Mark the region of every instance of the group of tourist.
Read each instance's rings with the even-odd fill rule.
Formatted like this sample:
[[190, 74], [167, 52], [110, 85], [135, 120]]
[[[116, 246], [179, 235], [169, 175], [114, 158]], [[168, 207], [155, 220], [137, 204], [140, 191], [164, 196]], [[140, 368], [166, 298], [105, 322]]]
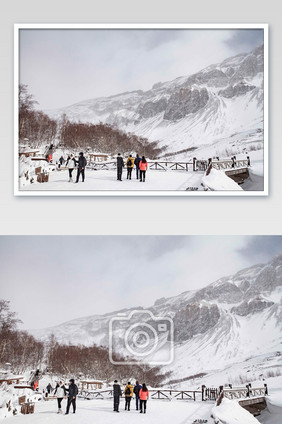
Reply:
[[[129, 381], [124, 390], [125, 404], [125, 410], [130, 411], [131, 400], [135, 395], [136, 410], [138, 410], [142, 413], [146, 413], [147, 400], [149, 396], [149, 392], [146, 386], [146, 384], [140, 385], [137, 380], [134, 387]], [[76, 411], [76, 398], [78, 394], [78, 388], [74, 381], [74, 379], [70, 379], [68, 387], [65, 386], [62, 381], [58, 382], [54, 391], [54, 396], [55, 394], [57, 398], [58, 408], [58, 414], [62, 414], [62, 401], [66, 395], [67, 397], [67, 405], [65, 415], [69, 414], [71, 404], [73, 409], [73, 413], [77, 412]], [[120, 397], [122, 397], [122, 393], [121, 386], [119, 385], [117, 380], [115, 380], [113, 386], [114, 412], [119, 412]], [[46, 396], [50, 395], [52, 388], [51, 384], [49, 383], [46, 388], [47, 389]]]
[[[140, 157], [138, 153], [134, 159], [130, 153], [125, 165], [123, 158], [120, 153], [118, 153], [117, 160], [117, 180], [122, 182], [122, 174], [124, 166], [126, 166], [127, 170], [127, 179], [131, 180], [132, 175], [132, 171], [135, 165], [136, 171], [136, 179], [140, 179], [140, 182], [145, 182], [146, 171], [148, 164], [144, 156]], [[82, 151], [81, 153], [80, 151], [78, 160], [77, 161], [73, 154], [69, 155], [66, 161], [64, 160], [63, 156], [60, 157], [58, 166], [61, 168], [64, 162], [66, 167], [68, 168], [69, 176], [69, 182], [73, 182], [72, 174], [74, 169], [77, 167], [77, 172], [76, 179], [75, 183], [78, 183], [81, 175], [83, 183], [85, 180], [85, 170], [87, 163], [86, 159]]]
[[[145, 383], [141, 386], [137, 380], [134, 388], [129, 381], [124, 390], [125, 402], [125, 410], [130, 411], [131, 398], [132, 399], [134, 393], [135, 397], [136, 405], [136, 410], [140, 410], [140, 413], [146, 413], [147, 400], [149, 395], [149, 392], [147, 388]], [[119, 408], [120, 398], [122, 394], [121, 388], [116, 379], [113, 386], [114, 406], [114, 411], [119, 413]]]
[[[144, 155], [141, 159], [138, 153], [135, 159], [133, 158], [131, 154], [130, 154], [126, 162], [127, 172], [127, 179], [131, 180], [132, 172], [133, 169], [135, 164], [136, 172], [136, 179], [140, 179], [140, 182], [145, 182], [145, 176], [148, 165]], [[122, 181], [122, 173], [124, 165], [124, 162], [122, 157], [120, 153], [118, 153], [117, 160], [117, 180]]]

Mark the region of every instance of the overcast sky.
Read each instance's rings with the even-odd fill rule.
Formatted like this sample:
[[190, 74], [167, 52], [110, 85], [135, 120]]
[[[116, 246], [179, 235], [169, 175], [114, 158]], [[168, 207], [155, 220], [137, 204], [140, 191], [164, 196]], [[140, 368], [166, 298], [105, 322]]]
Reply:
[[75, 318], [110, 312], [126, 307], [150, 306], [159, 298], [177, 295], [185, 291], [204, 287], [217, 279], [234, 273], [245, 267], [258, 263], [265, 263], [274, 256], [282, 253], [282, 236], [94, 236], [0, 236], [0, 280], [1, 298], [11, 301], [11, 308], [23, 322], [22, 328], [43, 328], [59, 324]]
[[132, 29], [92, 29], [88, 30], [72, 29], [20, 29], [20, 82], [28, 85], [29, 91], [39, 103], [39, 108], [44, 110], [67, 106], [85, 100], [103, 96], [108, 96], [126, 91], [141, 89], [148, 90], [157, 82], [171, 80], [177, 77], [194, 73], [207, 66], [221, 61], [228, 57], [249, 51], [263, 42], [263, 30], [243, 29], [220, 29], [216, 30], [178, 29], [144, 29], [140, 30]]

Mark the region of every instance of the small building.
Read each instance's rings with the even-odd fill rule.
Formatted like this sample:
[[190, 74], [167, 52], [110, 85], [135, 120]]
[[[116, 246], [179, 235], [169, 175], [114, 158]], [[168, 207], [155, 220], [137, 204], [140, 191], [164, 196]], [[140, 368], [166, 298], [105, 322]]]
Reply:
[[88, 153], [89, 159], [90, 164], [92, 162], [100, 162], [107, 161], [108, 159], [108, 154], [100, 153]]
[[81, 380], [82, 388], [82, 390], [86, 389], [87, 390], [93, 390], [102, 389], [103, 383], [103, 381], [97, 380], [93, 381], [89, 380]]

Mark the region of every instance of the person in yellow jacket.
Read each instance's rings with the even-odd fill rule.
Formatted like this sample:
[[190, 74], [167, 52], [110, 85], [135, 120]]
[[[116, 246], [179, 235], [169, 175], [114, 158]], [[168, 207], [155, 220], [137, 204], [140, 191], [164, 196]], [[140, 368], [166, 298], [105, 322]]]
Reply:
[[127, 169], [127, 179], [131, 179], [132, 170], [134, 166], [134, 159], [131, 154], [130, 156], [129, 154], [129, 156], [126, 163]]
[[131, 411], [130, 410], [130, 404], [133, 394], [133, 387], [129, 381], [128, 383], [124, 390], [125, 400], [125, 410]]

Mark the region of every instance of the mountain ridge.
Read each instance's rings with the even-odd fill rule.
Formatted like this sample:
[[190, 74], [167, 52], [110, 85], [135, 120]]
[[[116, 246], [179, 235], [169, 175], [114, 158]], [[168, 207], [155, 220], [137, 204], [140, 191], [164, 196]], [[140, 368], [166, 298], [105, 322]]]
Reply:
[[214, 144], [219, 140], [246, 131], [260, 130], [260, 134], [246, 141], [263, 142], [263, 85], [264, 55], [263, 46], [259, 46], [251, 52], [226, 58], [223, 62], [211, 65], [194, 74], [180, 77], [173, 80], [154, 84], [150, 90], [135, 90], [104, 97], [86, 100], [67, 107], [45, 112], [57, 120], [63, 113], [72, 121], [90, 122], [96, 125], [100, 122], [112, 125], [124, 131], [148, 138], [151, 141], [159, 141], [161, 146], [168, 145], [170, 150], [177, 151], [187, 148]]
[[[126, 316], [137, 309], [141, 314], [148, 310], [157, 318], [163, 317], [172, 319], [174, 323], [174, 337], [175, 359], [174, 363], [166, 366], [167, 370], [172, 371], [173, 378], [183, 377], [184, 369], [186, 376], [204, 372], [208, 369], [230, 366], [234, 362], [245, 361], [249, 358], [267, 354], [282, 350], [282, 254], [267, 263], [255, 265], [243, 269], [232, 275], [220, 278], [207, 286], [197, 290], [187, 291], [173, 297], [157, 299], [153, 305], [147, 309], [139, 308], [124, 309], [103, 315], [95, 315], [73, 320], [49, 329], [29, 331], [35, 336], [45, 340], [53, 333], [58, 340], [63, 343], [81, 344], [90, 345], [94, 343], [105, 346], [109, 346], [109, 324], [110, 320], [119, 316]], [[130, 324], [136, 325], [139, 321], [134, 315]], [[117, 345], [119, 349], [123, 349], [122, 339], [118, 339]], [[151, 322], [149, 317], [146, 322]], [[157, 355], [157, 350], [152, 356]]]

